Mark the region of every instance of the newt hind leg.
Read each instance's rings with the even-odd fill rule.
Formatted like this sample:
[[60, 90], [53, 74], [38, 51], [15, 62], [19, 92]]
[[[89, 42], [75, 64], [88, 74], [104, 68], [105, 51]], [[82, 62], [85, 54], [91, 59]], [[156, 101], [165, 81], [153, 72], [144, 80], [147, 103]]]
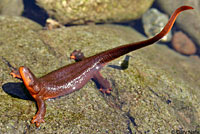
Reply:
[[81, 50], [74, 50], [70, 55], [70, 59], [73, 59], [77, 62], [83, 60], [85, 57], [83, 53], [82, 54]]
[[[97, 71], [93, 76], [93, 80], [98, 83], [101, 92], [104, 93], [110, 94], [111, 90], [112, 90], [109, 82], [106, 78], [103, 78], [103, 77], [99, 71]], [[77, 62], [83, 60], [85, 58], [84, 54], [80, 51], [82, 50], [75, 50], [70, 54], [70, 58], [75, 60]]]
[[112, 90], [110, 83], [107, 79], [103, 77], [99, 71], [95, 73], [93, 77], [94, 81], [98, 83], [100, 88], [100, 90], [103, 94], [104, 93], [110, 94]]

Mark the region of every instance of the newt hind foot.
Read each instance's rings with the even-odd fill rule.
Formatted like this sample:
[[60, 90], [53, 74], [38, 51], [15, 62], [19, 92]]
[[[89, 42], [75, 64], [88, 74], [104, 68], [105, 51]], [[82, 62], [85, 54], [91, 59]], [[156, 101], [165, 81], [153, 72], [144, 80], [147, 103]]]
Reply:
[[99, 90], [103, 93], [106, 94], [104, 93], [108, 94], [111, 94], [112, 89], [111, 88], [107, 89], [100, 88]]

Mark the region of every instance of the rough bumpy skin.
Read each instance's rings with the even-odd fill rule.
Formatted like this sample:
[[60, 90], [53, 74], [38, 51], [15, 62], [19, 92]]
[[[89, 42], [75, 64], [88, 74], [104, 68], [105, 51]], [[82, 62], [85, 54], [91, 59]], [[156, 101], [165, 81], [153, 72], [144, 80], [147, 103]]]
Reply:
[[[92, 78], [98, 81], [101, 87], [103, 92], [110, 93], [110, 85], [108, 81], [102, 77], [99, 72], [102, 67], [108, 62], [117, 58], [125, 54], [138, 49], [152, 44], [161, 39], [165, 35], [169, 32], [174, 23], [176, 18], [180, 12], [186, 10], [194, 8], [187, 6], [182, 6], [175, 11], [172, 15], [170, 19], [162, 31], [154, 37], [144, 41], [129, 44], [118, 47], [105, 51], [93, 56], [86, 58], [82, 55], [79, 60], [81, 60], [73, 64], [67, 65], [44, 76], [37, 79], [32, 72], [26, 67], [21, 67], [17, 70], [13, 68], [11, 74], [12, 76], [23, 80], [24, 84], [32, 96], [37, 102], [38, 110], [36, 114], [32, 119], [32, 123], [36, 123], [36, 126], [39, 127], [40, 123], [44, 122], [44, 118], [46, 110], [44, 101], [49, 98], [53, 98], [65, 95], [80, 89]], [[73, 55], [70, 56], [73, 58]]]

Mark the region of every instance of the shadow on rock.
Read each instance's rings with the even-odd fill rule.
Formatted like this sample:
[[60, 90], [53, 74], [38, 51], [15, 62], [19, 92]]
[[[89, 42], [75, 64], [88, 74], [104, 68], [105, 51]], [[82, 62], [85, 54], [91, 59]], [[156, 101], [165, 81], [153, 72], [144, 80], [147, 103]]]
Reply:
[[22, 99], [27, 100], [32, 100], [32, 101], [34, 100], [28, 91], [25, 87], [23, 83], [7, 83], [3, 85], [2, 88], [4, 91], [5, 92], [13, 97]]

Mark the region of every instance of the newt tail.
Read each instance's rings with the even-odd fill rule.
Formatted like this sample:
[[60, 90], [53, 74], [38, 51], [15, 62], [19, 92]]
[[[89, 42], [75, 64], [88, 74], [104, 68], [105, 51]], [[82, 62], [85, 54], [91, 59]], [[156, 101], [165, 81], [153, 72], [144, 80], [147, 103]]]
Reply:
[[142, 41], [134, 43], [132, 43], [120, 46], [113, 49], [108, 50], [100, 53], [96, 55], [95, 56], [99, 58], [100, 56], [101, 60], [100, 63], [106, 63], [115, 59], [121, 56], [130, 52], [152, 44], [158, 41], [168, 33], [171, 29], [177, 17], [182, 11], [187, 10], [193, 9], [193, 7], [187, 6], [182, 6], [175, 10], [175, 11], [171, 16], [168, 22], [165, 26], [162, 31], [153, 37], [149, 39]]

